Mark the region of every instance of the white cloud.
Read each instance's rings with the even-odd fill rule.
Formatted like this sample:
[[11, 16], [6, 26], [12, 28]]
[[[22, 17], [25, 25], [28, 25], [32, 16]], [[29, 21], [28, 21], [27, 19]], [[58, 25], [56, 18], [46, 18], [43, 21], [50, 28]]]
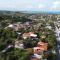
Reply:
[[43, 4], [39, 4], [38, 7], [38, 9], [42, 10], [46, 8], [47, 7]]
[[52, 3], [55, 5], [59, 5], [60, 3], [59, 1], [56, 1]]
[[60, 9], [60, 1], [55, 1], [55, 3], [54, 1], [49, 9], [52, 10], [57, 11], [55, 10], [59, 11]]
[[58, 1], [56, 1], [54, 2], [52, 7], [55, 8], [59, 8], [60, 2]]
[[45, 7], [41, 4], [39, 4], [38, 8], [42, 8]]

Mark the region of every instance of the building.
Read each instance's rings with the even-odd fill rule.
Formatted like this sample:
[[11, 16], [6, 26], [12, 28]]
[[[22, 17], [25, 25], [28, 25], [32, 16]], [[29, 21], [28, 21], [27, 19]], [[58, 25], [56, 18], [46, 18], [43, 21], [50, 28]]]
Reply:
[[48, 50], [48, 43], [43, 42], [39, 41], [41, 42], [38, 42], [38, 45], [41, 50], [46, 51]]
[[34, 54], [33, 56], [31, 56], [30, 60], [39, 60], [41, 59], [37, 58]]
[[37, 36], [38, 35], [33, 33], [35, 32], [28, 32], [23, 34], [23, 39], [26, 39], [30, 37], [36, 38]]
[[15, 44], [15, 48], [24, 49], [24, 44], [22, 42], [18, 41], [16, 41]]
[[41, 47], [34, 47], [34, 56], [39, 59], [43, 59], [42, 58], [43, 51], [39, 48]]
[[41, 42], [38, 42], [37, 47], [35, 47], [33, 48], [34, 52], [34, 56], [39, 59], [42, 59], [42, 56], [43, 52], [48, 50], [48, 43], [43, 42], [39, 41]]

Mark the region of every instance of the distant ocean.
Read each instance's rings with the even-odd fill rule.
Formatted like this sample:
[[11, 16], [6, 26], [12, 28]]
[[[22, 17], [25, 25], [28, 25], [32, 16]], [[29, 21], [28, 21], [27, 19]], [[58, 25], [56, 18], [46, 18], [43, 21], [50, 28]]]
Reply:
[[13, 12], [17, 12], [30, 14], [60, 14], [60, 11], [14, 11], [4, 10], [0, 10], [0, 13], [5, 12], [11, 12], [9, 13]]
[[60, 14], [60, 10], [59, 12], [55, 11], [23, 11], [23, 13], [35, 14], [40, 14], [38, 13], [45, 14]]

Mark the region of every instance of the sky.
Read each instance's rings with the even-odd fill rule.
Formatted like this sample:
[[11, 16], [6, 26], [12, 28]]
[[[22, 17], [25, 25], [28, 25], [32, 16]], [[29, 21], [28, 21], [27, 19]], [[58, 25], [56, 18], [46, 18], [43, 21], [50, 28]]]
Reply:
[[5, 10], [18, 11], [60, 11], [60, 0], [0, 0], [0, 10]]

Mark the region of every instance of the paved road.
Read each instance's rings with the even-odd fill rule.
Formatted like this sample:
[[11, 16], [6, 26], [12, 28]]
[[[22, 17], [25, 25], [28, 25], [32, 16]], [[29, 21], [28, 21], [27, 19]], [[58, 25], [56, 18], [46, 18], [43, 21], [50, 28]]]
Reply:
[[57, 48], [56, 53], [57, 51], [56, 55], [57, 53], [57, 59], [55, 60], [60, 60], [60, 41], [57, 41]]
[[57, 50], [56, 48], [57, 59], [55, 60], [60, 60], [60, 30], [56, 32], [58, 33], [56, 33], [57, 35], [57, 39], [56, 37], [57, 41]]

